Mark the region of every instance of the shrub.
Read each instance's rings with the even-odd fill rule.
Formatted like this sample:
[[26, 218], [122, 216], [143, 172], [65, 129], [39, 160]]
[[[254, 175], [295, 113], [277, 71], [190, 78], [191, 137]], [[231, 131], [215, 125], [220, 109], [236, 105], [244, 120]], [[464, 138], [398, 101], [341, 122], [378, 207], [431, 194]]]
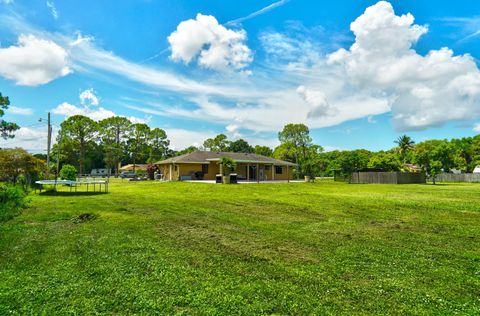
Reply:
[[25, 207], [26, 205], [25, 193], [21, 187], [12, 186], [4, 184], [0, 184], [0, 222], [6, 221], [11, 219], [20, 213], [21, 209]]
[[66, 164], [62, 166], [62, 168], [60, 172], [60, 178], [63, 180], [68, 180], [75, 181], [77, 177], [77, 171], [75, 167], [71, 165], [67, 164]]

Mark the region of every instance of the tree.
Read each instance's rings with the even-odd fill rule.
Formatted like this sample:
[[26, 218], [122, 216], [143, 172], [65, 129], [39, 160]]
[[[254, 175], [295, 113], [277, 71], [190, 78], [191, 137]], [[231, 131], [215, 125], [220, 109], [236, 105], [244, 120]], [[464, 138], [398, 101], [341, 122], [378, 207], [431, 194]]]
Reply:
[[284, 127], [282, 131], [278, 133], [278, 137], [281, 143], [283, 154], [288, 157], [289, 156], [294, 156], [294, 161], [297, 165], [296, 172], [298, 176], [304, 176], [303, 172], [305, 169], [302, 165], [307, 163], [307, 152], [309, 147], [312, 146], [312, 140], [309, 134], [309, 130], [307, 126], [303, 124], [289, 124]]
[[272, 157], [273, 153], [273, 150], [269, 147], [265, 146], [256, 145], [254, 149], [255, 154], [263, 155], [264, 156], [268, 157]]
[[[70, 140], [72, 144], [74, 152], [78, 153], [78, 164], [79, 168], [78, 170], [80, 175], [85, 173], [84, 165], [85, 166], [87, 150], [90, 143], [94, 141], [97, 135], [98, 124], [91, 119], [85, 116], [80, 115], [76, 115], [70, 117], [61, 124], [61, 128], [64, 137], [64, 141], [68, 143]], [[63, 143], [62, 145], [62, 152], [63, 150]]]
[[99, 122], [101, 138], [105, 157], [104, 160], [108, 168], [115, 167], [115, 176], [118, 176], [121, 159], [125, 150], [128, 132], [132, 123], [126, 117], [109, 117]]
[[230, 142], [229, 148], [231, 152], [244, 153], [253, 153], [255, 150], [248, 142], [243, 139], [239, 139], [235, 141]]
[[196, 146], [190, 146], [182, 150], [178, 151], [173, 154], [176, 156], [178, 156], [190, 153], [195, 152], [199, 150]]
[[154, 129], [150, 131], [149, 140], [150, 151], [149, 156], [148, 162], [153, 163], [166, 158], [168, 154], [168, 146], [170, 145], [170, 141], [167, 138], [166, 132], [162, 129], [158, 128], [154, 128]]
[[400, 154], [403, 163], [407, 162], [406, 161], [406, 156], [409, 151], [414, 148], [415, 143], [410, 137], [406, 135], [403, 135], [399, 137], [394, 141], [398, 146], [398, 150]]
[[392, 151], [380, 151], [380, 152], [373, 154], [370, 159], [368, 163], [368, 168], [378, 168], [384, 171], [399, 171], [402, 167], [402, 163], [396, 153]]
[[46, 164], [41, 160], [28, 153], [26, 150], [19, 148], [14, 148], [12, 149], [4, 149], [0, 150], [0, 181], [10, 182], [15, 185], [16, 185], [20, 176], [24, 176], [25, 182], [26, 187], [34, 180], [39, 179], [41, 174]]
[[371, 152], [364, 150], [356, 150], [352, 151], [348, 151], [343, 154], [340, 161], [340, 165], [343, 175], [349, 179], [349, 184], [351, 181], [353, 172], [356, 172], [363, 169], [367, 167], [371, 156]]
[[434, 186], [436, 183], [436, 179], [437, 175], [441, 173], [442, 169], [442, 165], [440, 161], [434, 160], [432, 161], [431, 161], [429, 166], [428, 173], [432, 179]]
[[227, 151], [229, 147], [229, 143], [231, 143], [227, 140], [227, 136], [223, 134], [219, 134], [214, 138], [210, 138], [204, 141], [203, 146], [205, 148], [209, 150], [210, 151], [221, 151], [219, 152]]
[[0, 137], [4, 139], [13, 138], [14, 136], [14, 132], [20, 128], [17, 124], [5, 121], [6, 120], [1, 119], [5, 113], [4, 109], [5, 110], [9, 108], [8, 107], [10, 104], [9, 98], [6, 96], [2, 96], [1, 92], [0, 95]]
[[415, 147], [414, 156], [414, 162], [421, 166], [424, 171], [430, 176], [435, 184], [435, 180], [437, 175], [442, 171], [448, 172], [454, 163], [454, 155], [455, 151], [451, 144], [446, 141], [436, 140], [429, 140], [431, 141], [426, 141], [419, 144]]
[[145, 162], [148, 149], [148, 142], [150, 135], [150, 129], [148, 125], [142, 123], [132, 124], [130, 134], [127, 145], [133, 166], [134, 164], [133, 171], [135, 171], [135, 164], [140, 161]]
[[320, 155], [323, 151], [323, 147], [322, 147], [318, 145], [312, 145], [306, 148], [306, 156], [304, 160], [301, 165], [302, 170], [301, 168], [300, 172], [305, 176], [309, 176], [312, 178], [320, 174]]

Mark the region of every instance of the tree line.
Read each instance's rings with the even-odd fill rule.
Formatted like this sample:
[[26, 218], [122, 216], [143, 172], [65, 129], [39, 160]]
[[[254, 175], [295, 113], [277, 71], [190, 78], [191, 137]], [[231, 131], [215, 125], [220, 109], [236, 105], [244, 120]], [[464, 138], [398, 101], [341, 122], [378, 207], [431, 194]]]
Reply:
[[[146, 164], [199, 150], [230, 152], [254, 153], [296, 163], [295, 173], [296, 177], [311, 176], [332, 176], [335, 170], [347, 175], [351, 172], [368, 169], [376, 169], [386, 171], [422, 171], [434, 176], [443, 171], [448, 172], [454, 169], [464, 172], [472, 172], [476, 166], [480, 165], [480, 135], [448, 140], [428, 140], [416, 144], [409, 136], [404, 135], [395, 140], [392, 149], [375, 152], [363, 149], [344, 151], [337, 150], [325, 152], [323, 147], [313, 143], [309, 128], [303, 124], [287, 124], [278, 134], [279, 145], [274, 148], [250, 144], [244, 139], [229, 140], [225, 133], [206, 139], [200, 147], [191, 146], [179, 151], [172, 150], [165, 129], [149, 127], [146, 123], [135, 123], [124, 117], [112, 117], [99, 121], [95, 121], [85, 116], [75, 115], [62, 122], [60, 132], [53, 147], [50, 169], [54, 174], [57, 158], [60, 157], [60, 165], [69, 164], [75, 166], [80, 174], [89, 173], [92, 168], [110, 168], [118, 175], [120, 166], [126, 164]], [[32, 159], [26, 151], [19, 149], [2, 149], [0, 155], [0, 178], [6, 179], [5, 172], [15, 183], [22, 169], [29, 170], [33, 173], [38, 173], [41, 165], [40, 161]], [[5, 139], [14, 137], [14, 132], [20, 127], [16, 124], [1, 119], [10, 102], [8, 98], [0, 94], [0, 137]], [[36, 159], [45, 160], [45, 154], [35, 154]], [[9, 165], [9, 161], [16, 162]]]
[[252, 145], [243, 139], [229, 140], [225, 133], [206, 139], [200, 147], [191, 146], [182, 150], [175, 151], [170, 148], [170, 142], [165, 131], [159, 128], [150, 128], [147, 124], [133, 123], [125, 117], [111, 117], [97, 122], [85, 116], [77, 115], [69, 118], [61, 124], [61, 132], [53, 149], [53, 158], [58, 152], [58, 142], [62, 142], [60, 157], [61, 164], [70, 164], [76, 166], [80, 174], [88, 173], [91, 169], [104, 167], [114, 169], [116, 174], [120, 165], [153, 163], [157, 161], [199, 150], [253, 153], [297, 163], [294, 173], [299, 178], [305, 176], [332, 176], [335, 170], [345, 175], [355, 171], [370, 169], [376, 169], [386, 171], [419, 171], [418, 168], [430, 175], [435, 175], [443, 171], [448, 172], [454, 169], [470, 173], [480, 162], [480, 135], [460, 139], [423, 141], [417, 144], [408, 136], [404, 135], [393, 141], [391, 149], [375, 152], [363, 149], [342, 151], [338, 150], [326, 152], [322, 146], [313, 143], [309, 128], [303, 124], [288, 124], [278, 134], [279, 145], [274, 148], [266, 146]]

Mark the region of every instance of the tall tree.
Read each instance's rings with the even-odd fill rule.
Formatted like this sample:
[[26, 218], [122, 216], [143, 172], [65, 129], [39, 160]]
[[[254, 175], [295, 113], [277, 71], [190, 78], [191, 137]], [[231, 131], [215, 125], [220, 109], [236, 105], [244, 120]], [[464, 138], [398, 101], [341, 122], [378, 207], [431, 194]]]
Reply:
[[415, 146], [414, 155], [414, 161], [430, 176], [435, 184], [435, 176], [442, 171], [447, 172], [454, 166], [455, 154], [455, 150], [449, 142], [440, 140], [430, 140], [421, 143]]
[[131, 160], [134, 166], [133, 171], [135, 171], [135, 164], [140, 161], [144, 163], [146, 159], [148, 148], [148, 143], [150, 135], [150, 129], [148, 125], [142, 123], [132, 124], [127, 145]]
[[182, 150], [178, 151], [177, 151], [173, 154], [176, 156], [178, 156], [190, 153], [195, 152], [199, 150], [200, 149], [195, 146], [190, 146]]
[[17, 124], [5, 121], [6, 120], [1, 119], [5, 113], [5, 110], [9, 108], [7, 107], [11, 104], [10, 103], [8, 96], [3, 96], [0, 92], [0, 137], [4, 139], [13, 138], [14, 136], [14, 132], [20, 128]]
[[307, 159], [308, 149], [312, 144], [312, 140], [309, 134], [309, 129], [306, 125], [302, 124], [289, 124], [284, 127], [282, 131], [278, 133], [278, 137], [282, 145], [287, 152], [287, 155], [292, 155], [297, 166], [296, 173], [297, 171], [297, 176], [302, 176], [302, 171], [305, 168], [302, 168], [302, 164], [307, 163]]
[[253, 153], [255, 150], [248, 142], [243, 139], [239, 139], [235, 141], [230, 142], [229, 149], [231, 152], [242, 153]]
[[104, 152], [105, 155], [104, 160], [108, 168], [115, 167], [115, 176], [118, 176], [119, 171], [119, 167], [123, 153], [124, 153], [129, 130], [132, 123], [126, 117], [110, 117], [99, 122], [101, 138]]
[[76, 153], [78, 151], [78, 170], [80, 175], [85, 174], [85, 168], [86, 156], [87, 150], [91, 142], [93, 142], [97, 136], [97, 132], [98, 126], [96, 122], [89, 118], [85, 116], [79, 115], [75, 115], [70, 117], [61, 124], [61, 131], [63, 132], [63, 136], [67, 139], [65, 141], [67, 144], [70, 140]]
[[406, 156], [409, 151], [414, 148], [415, 143], [410, 137], [406, 135], [403, 135], [399, 137], [394, 141], [398, 146], [398, 150], [401, 157], [403, 163], [407, 162], [406, 161]]
[[255, 145], [254, 152], [257, 154], [262, 155], [267, 157], [271, 157], [273, 155], [273, 151], [270, 147], [266, 146]]
[[169, 149], [170, 141], [168, 140], [166, 132], [162, 129], [158, 128], [155, 128], [150, 131], [149, 140], [149, 144], [150, 150], [148, 162], [153, 163], [158, 161], [167, 157], [169, 153]]
[[224, 152], [222, 151], [227, 151], [229, 147], [229, 142], [226, 135], [222, 134], [220, 134], [216, 136], [216, 137], [205, 140], [202, 146], [210, 151], [219, 151]]

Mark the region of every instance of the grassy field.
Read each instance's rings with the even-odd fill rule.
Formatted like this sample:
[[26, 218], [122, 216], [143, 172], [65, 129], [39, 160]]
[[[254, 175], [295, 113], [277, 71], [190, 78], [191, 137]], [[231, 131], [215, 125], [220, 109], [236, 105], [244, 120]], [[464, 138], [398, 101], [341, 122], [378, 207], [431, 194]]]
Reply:
[[63, 193], [59, 196], [35, 195], [31, 197], [30, 207], [14, 219], [0, 224], [0, 314], [126, 314], [373, 314], [458, 314], [471, 315], [480, 313], [480, 185], [467, 184], [433, 185], [352, 185], [334, 182], [277, 184], [259, 184], [230, 186], [190, 183], [117, 182], [111, 185], [111, 193], [99, 195]]

